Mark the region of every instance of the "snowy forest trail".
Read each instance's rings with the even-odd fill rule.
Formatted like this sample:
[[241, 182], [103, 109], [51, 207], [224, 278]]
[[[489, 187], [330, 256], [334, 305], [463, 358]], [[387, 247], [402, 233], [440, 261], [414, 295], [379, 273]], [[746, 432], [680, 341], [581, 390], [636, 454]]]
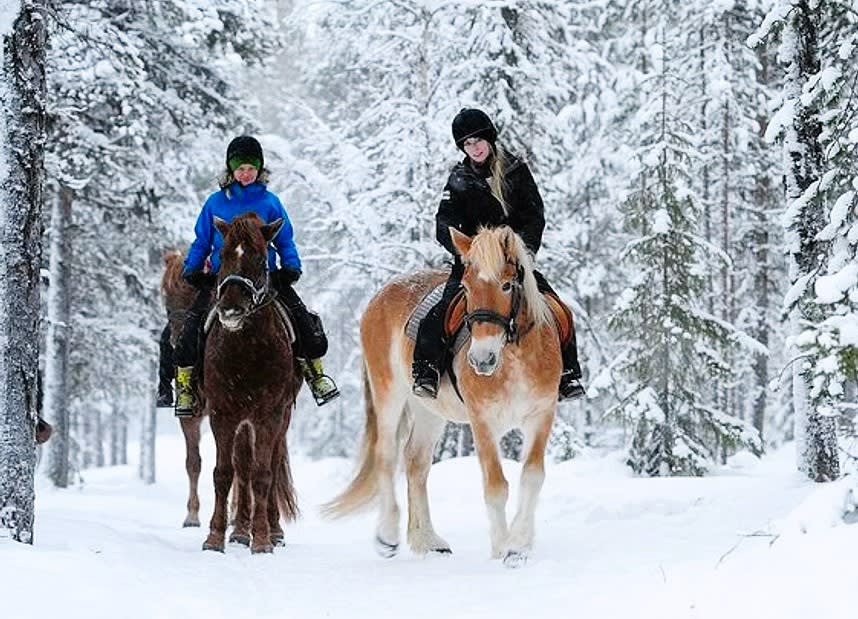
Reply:
[[[808, 550], [858, 556], [858, 527], [825, 528], [811, 545], [806, 534], [772, 544], [772, 536], [743, 537], [768, 529], [820, 491], [792, 471], [791, 452], [778, 453], [761, 463], [751, 460], [704, 478], [645, 479], [633, 477], [615, 456], [589, 456], [549, 467], [537, 517], [536, 546], [527, 567], [512, 571], [489, 559], [489, 542], [478, 467], [475, 457], [444, 461], [434, 467], [428, 484], [436, 529], [453, 546], [453, 556], [416, 557], [406, 547], [392, 561], [378, 558], [373, 551], [374, 513], [332, 523], [319, 518], [316, 507], [345, 486], [352, 463], [336, 459], [313, 461], [294, 457], [293, 468], [304, 518], [286, 529], [287, 546], [271, 556], [252, 556], [246, 548], [230, 545], [224, 554], [200, 551], [212, 505], [213, 440], [207, 429], [203, 439], [202, 528], [181, 529], [185, 499], [184, 448], [178, 430], [169, 429], [157, 442], [157, 483], [148, 487], [137, 479], [133, 465], [86, 471], [83, 485], [58, 491], [42, 479], [38, 488], [36, 545], [0, 544], [0, 588], [24, 600], [42, 600], [64, 618], [139, 617], [227, 618], [248, 617], [546, 617], [554, 615], [585, 617], [703, 617], [748, 616], [757, 603], [761, 616], [805, 616], [790, 606], [777, 615], [764, 612], [789, 584], [790, 562], [815, 561]], [[813, 599], [816, 579], [832, 578], [822, 561], [809, 580], [795, 581], [790, 596]], [[45, 605], [23, 605], [9, 617], [44, 617]], [[511, 482], [513, 506], [519, 465], [503, 463]]]

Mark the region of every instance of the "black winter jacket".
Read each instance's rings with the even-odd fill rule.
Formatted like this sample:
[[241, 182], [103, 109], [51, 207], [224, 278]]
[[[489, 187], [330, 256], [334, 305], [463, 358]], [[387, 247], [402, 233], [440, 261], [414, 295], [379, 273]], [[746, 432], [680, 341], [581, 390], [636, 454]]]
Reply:
[[523, 240], [528, 249], [535, 255], [540, 247], [545, 223], [543, 202], [528, 166], [516, 157], [507, 154], [507, 166], [505, 172], [506, 187], [505, 196], [510, 214], [505, 216], [501, 204], [492, 194], [487, 178], [472, 167], [467, 158], [455, 166], [448, 179], [436, 217], [436, 238], [455, 258], [455, 264], [460, 264], [460, 259], [452, 243], [449, 228], [454, 227], [465, 235], [474, 236], [480, 227], [510, 226]]

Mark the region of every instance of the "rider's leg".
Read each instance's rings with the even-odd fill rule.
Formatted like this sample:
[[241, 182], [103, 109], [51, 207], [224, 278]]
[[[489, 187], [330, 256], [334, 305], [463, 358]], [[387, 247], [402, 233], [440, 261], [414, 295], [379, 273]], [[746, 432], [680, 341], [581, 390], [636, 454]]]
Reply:
[[202, 289], [198, 293], [193, 305], [188, 309], [183, 326], [174, 351], [174, 361], [176, 368], [176, 391], [175, 414], [180, 417], [191, 416], [195, 402], [194, 386], [192, 382], [192, 374], [199, 355], [199, 342], [203, 319], [209, 307], [212, 293], [210, 289]]
[[298, 364], [316, 402], [320, 406], [339, 396], [340, 393], [334, 380], [323, 371], [322, 358], [327, 351], [328, 343], [320, 319], [309, 311], [290, 284], [276, 284], [276, 290], [288, 309], [293, 319], [299, 335], [302, 356], [297, 358]]
[[461, 270], [455, 267], [447, 281], [441, 299], [429, 311], [419, 325], [415, 343], [412, 366], [413, 385], [412, 389], [415, 395], [422, 397], [433, 398], [437, 397], [438, 387], [442, 369], [441, 362], [444, 352], [444, 321], [449, 304], [460, 288], [461, 282]]
[[[581, 381], [582, 373], [578, 359], [576, 338], [574, 324], [572, 324], [570, 338], [562, 348], [561, 353], [563, 366], [558, 389], [560, 401], [580, 397], [586, 393]], [[557, 294], [539, 271], [533, 271], [539, 291], [544, 294], [551, 294], [559, 299]]]
[[175, 372], [173, 362], [173, 347], [170, 342], [170, 327], [168, 323], [162, 332], [159, 343], [159, 377], [158, 392], [156, 404], [157, 407], [169, 407], [173, 405], [173, 395], [172, 380]]

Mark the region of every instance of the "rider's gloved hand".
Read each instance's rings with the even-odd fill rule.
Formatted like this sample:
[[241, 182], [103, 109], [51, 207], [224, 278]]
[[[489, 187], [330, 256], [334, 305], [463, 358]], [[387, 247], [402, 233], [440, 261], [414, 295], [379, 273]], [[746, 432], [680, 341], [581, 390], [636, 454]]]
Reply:
[[291, 285], [298, 281], [302, 273], [300, 270], [289, 267], [284, 267], [273, 271], [270, 275], [271, 281], [275, 288], [280, 288]]
[[182, 277], [190, 285], [199, 290], [208, 290], [214, 288], [217, 282], [217, 276], [213, 273], [196, 270], [198, 271], [183, 272]]

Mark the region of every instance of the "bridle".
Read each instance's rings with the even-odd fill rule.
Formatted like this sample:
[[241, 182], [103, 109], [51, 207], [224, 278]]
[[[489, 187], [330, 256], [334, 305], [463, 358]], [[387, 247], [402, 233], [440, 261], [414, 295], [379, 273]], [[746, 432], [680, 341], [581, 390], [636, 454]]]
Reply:
[[225, 277], [218, 285], [216, 294], [216, 298], [219, 303], [222, 294], [222, 290], [229, 284], [238, 284], [250, 293], [251, 299], [251, 306], [245, 315], [249, 315], [257, 311], [272, 301], [274, 297], [270, 292], [269, 279], [270, 281], [269, 273], [266, 269], [264, 279], [261, 285], [258, 285], [251, 279], [239, 274], [231, 274]]
[[516, 278], [511, 282], [511, 300], [509, 314], [505, 316], [491, 309], [481, 308], [465, 313], [464, 320], [467, 327], [470, 332], [474, 323], [492, 323], [501, 326], [504, 330], [507, 343], [518, 343], [523, 333], [516, 321], [522, 304], [522, 291], [524, 276], [524, 269], [519, 263], [509, 263], [514, 265], [516, 272]]

